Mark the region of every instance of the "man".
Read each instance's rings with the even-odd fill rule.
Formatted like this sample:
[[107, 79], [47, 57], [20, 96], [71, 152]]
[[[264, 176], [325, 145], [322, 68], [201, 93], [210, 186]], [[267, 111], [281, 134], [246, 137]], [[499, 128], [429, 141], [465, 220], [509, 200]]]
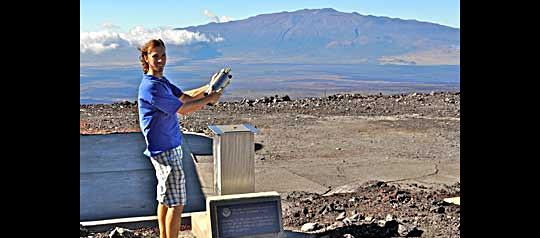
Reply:
[[181, 216], [183, 208], [186, 203], [185, 179], [182, 167], [181, 131], [176, 113], [187, 115], [201, 109], [209, 103], [217, 103], [222, 93], [214, 92], [206, 96], [202, 93], [208, 86], [204, 86], [190, 91], [194, 93], [190, 96], [171, 83], [162, 73], [166, 64], [166, 50], [164, 42], [160, 39], [152, 39], [139, 49], [141, 53], [140, 60], [144, 72], [142, 81], [139, 87], [138, 104], [140, 127], [145, 139], [147, 147], [144, 152], [150, 159], [155, 169], [158, 182], [157, 187], [157, 199], [159, 203], [157, 209], [157, 214], [160, 233], [160, 238], [177, 238], [180, 230]]

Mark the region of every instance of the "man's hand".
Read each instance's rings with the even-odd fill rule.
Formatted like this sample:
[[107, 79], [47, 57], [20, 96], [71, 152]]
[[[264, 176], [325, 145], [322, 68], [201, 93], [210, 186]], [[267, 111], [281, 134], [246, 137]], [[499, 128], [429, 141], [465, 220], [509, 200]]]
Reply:
[[216, 78], [219, 74], [219, 72], [215, 73], [211, 78], [211, 81], [216, 79]]
[[208, 99], [210, 104], [214, 104], [218, 102], [222, 94], [221, 92], [214, 92], [208, 95]]

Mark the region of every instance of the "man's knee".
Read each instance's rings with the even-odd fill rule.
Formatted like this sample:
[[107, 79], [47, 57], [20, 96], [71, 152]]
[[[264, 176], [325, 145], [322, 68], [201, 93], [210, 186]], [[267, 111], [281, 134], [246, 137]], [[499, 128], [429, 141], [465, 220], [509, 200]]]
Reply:
[[184, 206], [183, 205], [179, 205], [177, 206], [173, 206], [168, 208], [168, 210], [169, 210], [174, 213], [177, 214], [175, 213], [179, 213], [181, 214], [183, 210]]

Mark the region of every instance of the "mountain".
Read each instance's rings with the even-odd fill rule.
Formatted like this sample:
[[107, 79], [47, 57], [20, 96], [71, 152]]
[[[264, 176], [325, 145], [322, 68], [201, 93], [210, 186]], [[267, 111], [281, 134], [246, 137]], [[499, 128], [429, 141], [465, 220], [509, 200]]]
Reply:
[[[196, 46], [198, 51], [205, 53], [204, 58], [221, 57], [227, 57], [260, 60], [302, 61], [331, 63], [332, 62], [340, 63], [413, 64], [459, 64], [460, 36], [460, 29], [454, 28], [432, 23], [394, 18], [340, 12], [330, 8], [323, 9], [305, 9], [292, 12], [284, 12], [258, 15], [247, 19], [222, 23], [214, 23], [175, 29], [198, 32], [211, 37], [220, 37], [225, 40]], [[193, 51], [190, 56], [198, 56]]]

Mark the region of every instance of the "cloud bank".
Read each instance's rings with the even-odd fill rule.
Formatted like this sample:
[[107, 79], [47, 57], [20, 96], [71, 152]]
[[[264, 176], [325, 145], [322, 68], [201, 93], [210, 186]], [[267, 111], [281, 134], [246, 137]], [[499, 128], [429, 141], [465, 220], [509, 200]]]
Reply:
[[174, 30], [170, 28], [146, 29], [142, 27], [136, 27], [125, 33], [105, 30], [94, 32], [80, 32], [80, 53], [92, 53], [99, 54], [105, 51], [126, 48], [136, 48], [141, 46], [149, 40], [157, 38], [162, 39], [168, 45], [181, 45], [199, 42], [216, 42], [223, 41], [223, 38], [219, 37], [208, 37], [197, 32], [192, 32], [184, 30]]
[[227, 16], [223, 16], [219, 17], [214, 14], [211, 12], [205, 9], [203, 12], [203, 14], [209, 17], [212, 22], [220, 23], [229, 22], [227, 21], [232, 21], [233, 19]]

